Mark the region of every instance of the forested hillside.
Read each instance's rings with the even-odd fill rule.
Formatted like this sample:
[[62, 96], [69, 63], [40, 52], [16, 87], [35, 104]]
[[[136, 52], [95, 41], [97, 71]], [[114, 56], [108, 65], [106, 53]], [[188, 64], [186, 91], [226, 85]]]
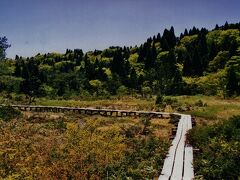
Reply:
[[71, 96], [107, 96], [119, 94], [122, 95], [127, 94], [138, 93], [144, 96], [148, 94], [178, 95], [185, 94], [192, 95], [196, 94], [213, 95], [218, 95], [223, 97], [240, 95], [240, 24], [228, 24], [227, 21], [225, 25], [220, 27], [216, 24], [216, 28], [210, 31], [204, 28], [198, 29], [194, 27], [190, 30], [186, 30], [180, 37], [176, 37], [173, 26], [169, 30], [165, 29], [162, 35], [158, 34], [150, 38], [144, 43], [138, 46], [132, 47], [110, 47], [102, 51], [96, 50], [84, 53], [81, 49], [67, 50], [65, 54], [54, 53], [42, 54], [27, 58], [16, 56], [15, 60], [4, 60], [5, 51], [9, 46], [5, 37], [0, 39], [1, 60], [0, 65], [0, 91], [9, 93], [13, 92], [26, 94], [30, 97], [41, 96], [55, 97], [62, 96], [67, 98]]

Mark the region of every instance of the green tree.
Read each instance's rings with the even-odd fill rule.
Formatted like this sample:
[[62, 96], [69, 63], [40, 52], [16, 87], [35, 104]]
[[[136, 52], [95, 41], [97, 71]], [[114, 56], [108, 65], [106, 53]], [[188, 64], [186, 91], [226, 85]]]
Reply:
[[153, 68], [155, 65], [157, 54], [155, 44], [153, 44], [152, 47], [148, 46], [147, 51], [145, 63], [145, 68], [148, 69]]
[[171, 26], [170, 30], [165, 29], [162, 37], [161, 46], [163, 50], [163, 51], [167, 51], [173, 48], [174, 48], [175, 44], [176, 46], [177, 39], [175, 35], [174, 28], [172, 27]]
[[133, 89], [136, 89], [138, 84], [138, 80], [136, 72], [134, 68], [133, 67], [130, 74], [129, 83], [129, 87]]
[[99, 95], [101, 90], [102, 90], [103, 84], [100, 80], [92, 80], [90, 81], [89, 82], [89, 83], [96, 92], [97, 97]]
[[0, 60], [4, 59], [6, 56], [6, 49], [12, 46], [9, 44], [8, 43], [8, 39], [4, 36], [5, 37], [0, 37]]
[[114, 73], [116, 73], [122, 77], [125, 77], [126, 75], [126, 73], [124, 67], [125, 64], [124, 59], [122, 55], [121, 49], [119, 49], [115, 54], [111, 63], [111, 71]]
[[208, 68], [210, 72], [215, 72], [220, 69], [223, 69], [225, 66], [230, 57], [230, 55], [228, 51], [220, 51], [217, 55], [213, 60], [209, 62]]
[[226, 80], [227, 78], [226, 89], [227, 95], [230, 97], [236, 94], [238, 90], [238, 81], [235, 70], [233, 66], [230, 66], [227, 72], [227, 76]]

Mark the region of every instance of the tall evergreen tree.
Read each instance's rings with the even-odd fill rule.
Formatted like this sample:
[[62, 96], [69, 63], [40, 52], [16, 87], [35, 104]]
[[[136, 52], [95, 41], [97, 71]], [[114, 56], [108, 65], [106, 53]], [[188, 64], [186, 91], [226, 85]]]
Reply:
[[229, 25], [227, 21], [226, 21], [224, 26], [223, 29], [225, 30], [229, 29]]
[[86, 77], [88, 80], [88, 81], [91, 80], [95, 79], [94, 73], [95, 75], [95, 69], [94, 64], [91, 63], [89, 59], [87, 54], [85, 54], [84, 59], [84, 69]]
[[22, 75], [21, 70], [21, 64], [19, 60], [17, 60], [15, 64], [15, 68], [14, 75], [17, 77], [21, 77], [21, 73]]
[[138, 51], [138, 56], [139, 54], [137, 61], [139, 63], [145, 62], [144, 61], [144, 54], [142, 45], [141, 45]]
[[138, 80], [136, 72], [134, 68], [131, 69], [131, 70], [129, 82], [129, 87], [133, 89], [136, 89], [138, 84]]
[[184, 34], [184, 36], [188, 36], [189, 34], [187, 29], [185, 29]]
[[82, 49], [74, 49], [74, 60], [77, 66], [81, 65], [80, 64], [83, 59], [83, 54], [84, 56]]
[[227, 76], [226, 81], [227, 79], [226, 86], [226, 92], [228, 97], [234, 96], [237, 92], [239, 87], [238, 86], [238, 81], [235, 70], [233, 66], [230, 66], [230, 67], [227, 72]]
[[165, 37], [162, 37], [161, 40], [160, 44], [162, 51], [169, 51], [170, 49], [170, 48], [167, 41]]
[[145, 66], [146, 69], [152, 68], [154, 67], [157, 55], [155, 44], [154, 43], [150, 49], [150, 47], [148, 48], [146, 57]]
[[200, 75], [202, 74], [205, 69], [206, 71], [207, 66], [209, 62], [208, 52], [208, 48], [206, 38], [205, 30], [204, 30], [200, 32], [198, 38], [198, 50], [200, 58], [200, 61], [201, 67], [199, 67], [201, 70]]
[[157, 42], [160, 42], [161, 40], [161, 36], [159, 32], [157, 35], [156, 41], [157, 39]]
[[177, 39], [175, 35], [174, 28], [172, 27], [171, 26], [170, 30], [165, 29], [163, 34], [162, 39], [161, 46], [164, 51], [167, 51], [173, 48], [174, 48], [175, 44], [176, 46]]
[[175, 35], [174, 27], [172, 25], [169, 32], [169, 43], [170, 41], [169, 45], [170, 43], [170, 48], [174, 48], [175, 44], [176, 46], [177, 39]]
[[7, 41], [9, 40], [4, 36], [5, 37], [0, 37], [0, 60], [4, 59], [6, 56], [6, 49], [12, 46], [10, 44], [9, 45]]
[[117, 50], [115, 54], [111, 63], [111, 71], [114, 73], [116, 73], [121, 76], [125, 76], [126, 75], [124, 67], [124, 61], [121, 50]]
[[213, 42], [210, 44], [209, 53], [209, 59], [210, 61], [214, 59], [214, 58], [217, 54], [218, 50], [217, 52], [217, 48], [215, 42]]

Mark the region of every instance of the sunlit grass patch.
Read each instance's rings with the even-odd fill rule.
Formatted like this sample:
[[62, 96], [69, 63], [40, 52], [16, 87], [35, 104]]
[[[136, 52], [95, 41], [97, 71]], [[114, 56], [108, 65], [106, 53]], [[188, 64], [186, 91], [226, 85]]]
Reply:
[[87, 107], [98, 108], [117, 109], [121, 109], [142, 110], [153, 110], [155, 107], [155, 103], [154, 99], [144, 99], [128, 98], [116, 99], [118, 98], [107, 100], [51, 100], [43, 98], [40, 98], [39, 100], [38, 98], [36, 104], [47, 106], [64, 106], [69, 107], [67, 106], [74, 107]]

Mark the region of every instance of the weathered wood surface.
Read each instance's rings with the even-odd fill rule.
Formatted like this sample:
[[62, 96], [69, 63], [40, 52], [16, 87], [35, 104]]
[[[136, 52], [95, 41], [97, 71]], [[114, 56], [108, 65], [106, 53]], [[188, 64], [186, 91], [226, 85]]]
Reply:
[[165, 160], [163, 168], [160, 177], [159, 175], [159, 180], [190, 180], [194, 178], [193, 159], [193, 151], [192, 147], [186, 144], [186, 134], [188, 130], [192, 128], [191, 116], [189, 115], [181, 115], [181, 118], [178, 124], [178, 127], [176, 135], [174, 139], [173, 140], [172, 145]]
[[[96, 115], [96, 114], [104, 116], [114, 116], [118, 117], [129, 116], [133, 116], [142, 117], [147, 116], [159, 118], [170, 118], [170, 114], [168, 113], [161, 112], [147, 111], [139, 111], [121, 110], [105, 109], [85, 108], [70, 107], [52, 106], [42, 106], [24, 105], [10, 105], [14, 108], [16, 108], [22, 111], [27, 111], [46, 112], [68, 112], [66, 111], [79, 113], [81, 114]], [[0, 105], [0, 106], [4, 106], [5, 105]]]

